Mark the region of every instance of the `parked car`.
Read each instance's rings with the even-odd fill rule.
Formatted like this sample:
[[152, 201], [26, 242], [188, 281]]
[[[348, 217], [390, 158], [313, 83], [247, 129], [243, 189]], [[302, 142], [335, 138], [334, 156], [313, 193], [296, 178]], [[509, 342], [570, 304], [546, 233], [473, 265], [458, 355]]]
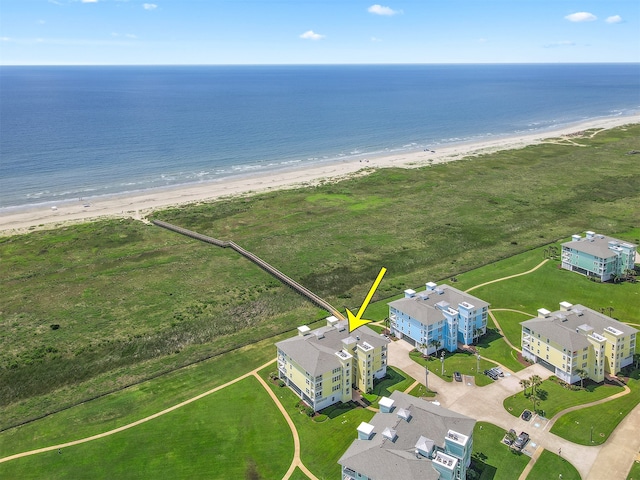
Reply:
[[521, 432], [519, 436], [516, 439], [513, 446], [518, 449], [522, 449], [527, 443], [529, 440], [529, 434], [525, 432]]
[[491, 370], [486, 370], [485, 369], [484, 374], [488, 376], [494, 380], [497, 380], [499, 377], [499, 375], [495, 372]]
[[454, 373], [454, 377], [455, 381], [460, 382], [462, 382], [462, 377], [460, 373], [461, 372], [455, 371]]
[[500, 377], [504, 377], [504, 374], [500, 367], [494, 367], [489, 370], [494, 373], [498, 376]]
[[522, 412], [521, 417], [522, 419], [526, 421], [528, 421], [530, 420], [532, 416], [532, 412], [527, 409], [526, 409]]
[[504, 443], [509, 446], [511, 446], [517, 437], [517, 435], [514, 429], [510, 429], [508, 433], [505, 437], [504, 439]]

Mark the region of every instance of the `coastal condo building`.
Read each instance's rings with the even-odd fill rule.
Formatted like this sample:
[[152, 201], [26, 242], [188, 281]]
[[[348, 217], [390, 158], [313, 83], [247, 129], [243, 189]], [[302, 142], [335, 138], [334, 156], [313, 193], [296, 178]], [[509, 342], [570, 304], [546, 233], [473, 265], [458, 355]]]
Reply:
[[347, 321], [339, 321], [335, 316], [329, 316], [326, 326], [312, 331], [307, 325], [298, 327], [298, 336], [276, 343], [279, 378], [285, 382], [303, 401], [317, 411], [339, 402], [352, 401], [353, 387], [365, 392], [371, 391], [375, 379], [383, 378], [386, 374], [387, 362], [387, 346], [389, 341], [366, 326], [360, 327], [349, 333]]
[[633, 244], [595, 233], [588, 230], [584, 238], [577, 234], [573, 235], [571, 241], [562, 244], [562, 268], [590, 277], [599, 278], [603, 283], [625, 274], [629, 270], [634, 268], [637, 246]]
[[338, 461], [342, 468], [342, 480], [380, 479], [427, 480], [464, 480], [471, 461], [475, 420], [399, 391], [394, 391], [389, 398], [383, 397], [380, 401], [380, 412], [375, 414], [369, 422], [362, 422], [357, 429], [358, 436]]
[[632, 363], [636, 345], [636, 335], [638, 330], [584, 306], [561, 302], [559, 311], [553, 312], [543, 309], [538, 309], [538, 317], [521, 322], [522, 330], [521, 344], [523, 357], [533, 362], [541, 364], [553, 372], [560, 379], [568, 383], [580, 381], [580, 371], [586, 372], [587, 377], [596, 382], [603, 382], [606, 373], [615, 374], [624, 367]]
[[405, 290], [403, 298], [389, 303], [389, 315], [391, 331], [396, 337], [405, 339], [425, 354], [432, 354], [438, 349], [443, 348], [451, 352], [458, 348], [458, 343], [465, 345], [470, 345], [480, 336], [486, 334], [487, 319], [489, 304], [481, 299], [467, 294], [449, 285], [440, 286], [430, 281], [423, 292], [417, 293], [413, 290]]

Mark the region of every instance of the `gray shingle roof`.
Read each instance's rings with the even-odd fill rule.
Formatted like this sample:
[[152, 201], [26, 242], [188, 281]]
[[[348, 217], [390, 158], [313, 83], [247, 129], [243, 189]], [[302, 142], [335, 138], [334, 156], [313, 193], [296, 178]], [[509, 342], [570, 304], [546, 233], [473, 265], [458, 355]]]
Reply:
[[[433, 440], [436, 445], [444, 448], [444, 439], [450, 429], [468, 436], [472, 435], [476, 421], [470, 418], [401, 392], [395, 390], [390, 397], [395, 401], [396, 409], [390, 413], [377, 413], [369, 423], [374, 425], [374, 434], [371, 440], [355, 440], [340, 459], [338, 463], [373, 479], [420, 479], [435, 480], [439, 478], [438, 472], [434, 469], [430, 460], [422, 456], [417, 457], [415, 453], [416, 444], [422, 436]], [[398, 418], [397, 411], [400, 407], [411, 411], [412, 416], [409, 422]], [[386, 428], [395, 429], [397, 436], [393, 442], [382, 435]]]
[[310, 374], [316, 376], [323, 374], [330, 370], [342, 366], [334, 353], [347, 348], [343, 341], [347, 338], [350, 343], [350, 349], [355, 348], [357, 344], [368, 342], [373, 348], [388, 344], [388, 340], [377, 334], [369, 327], [363, 326], [349, 333], [347, 328], [341, 331], [334, 326], [328, 326], [311, 331], [308, 335], [293, 337], [276, 343], [276, 347], [289, 356]]
[[414, 319], [425, 325], [431, 325], [439, 322], [445, 319], [442, 311], [435, 307], [438, 304], [449, 304], [450, 308], [458, 309], [459, 304], [465, 302], [470, 304], [477, 308], [489, 307], [489, 303], [459, 290], [454, 287], [447, 285], [441, 285], [436, 288], [443, 293], [440, 294], [436, 291], [424, 291], [417, 293], [413, 298], [402, 298], [389, 303], [388, 305], [393, 308], [408, 315]]
[[608, 327], [613, 327], [627, 335], [638, 331], [638, 330], [593, 310], [581, 305], [573, 305], [570, 310], [553, 312], [546, 318], [535, 318], [520, 323], [542, 337], [548, 338], [572, 351], [580, 350], [590, 345], [585, 335], [579, 333], [575, 330], [585, 324], [592, 327], [596, 333], [602, 334], [603, 330]]
[[610, 258], [616, 256], [616, 253], [609, 248], [609, 242], [614, 241], [620, 244], [634, 245], [605, 235], [595, 234], [592, 239], [582, 238], [579, 240], [575, 240], [563, 243], [561, 247], [566, 247], [601, 258]]

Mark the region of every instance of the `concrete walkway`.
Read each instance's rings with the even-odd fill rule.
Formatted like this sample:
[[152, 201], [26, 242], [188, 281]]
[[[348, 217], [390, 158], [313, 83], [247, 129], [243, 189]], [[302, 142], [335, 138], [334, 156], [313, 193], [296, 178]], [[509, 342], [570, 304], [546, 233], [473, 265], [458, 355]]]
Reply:
[[474, 286], [470, 288], [465, 291], [467, 293], [484, 286], [495, 283], [525, 275], [529, 274], [535, 271], [541, 267], [550, 260], [546, 259], [539, 264], [533, 268], [527, 271], [512, 275], [503, 277], [479, 284]]

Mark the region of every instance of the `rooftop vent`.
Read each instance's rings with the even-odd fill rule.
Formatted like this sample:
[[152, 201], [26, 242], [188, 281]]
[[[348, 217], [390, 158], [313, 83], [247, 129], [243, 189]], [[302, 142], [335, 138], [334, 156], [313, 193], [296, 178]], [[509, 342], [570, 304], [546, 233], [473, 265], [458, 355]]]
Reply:
[[298, 335], [303, 336], [305, 336], [309, 334], [311, 330], [307, 325], [303, 325], [299, 327], [298, 328]]
[[396, 438], [397, 434], [396, 430], [393, 429], [389, 427], [388, 427], [383, 431], [382, 435], [393, 442]]
[[411, 418], [411, 414], [410, 410], [402, 408], [400, 408], [397, 413], [398, 417], [399, 417], [407, 421], [408, 422]]
[[551, 312], [546, 309], [542, 308], [541, 308], [537, 310], [539, 319], [540, 318], [548, 318]]
[[373, 434], [374, 430], [374, 426], [365, 422], [362, 422], [357, 428], [358, 434], [358, 438], [362, 440], [370, 440]]

